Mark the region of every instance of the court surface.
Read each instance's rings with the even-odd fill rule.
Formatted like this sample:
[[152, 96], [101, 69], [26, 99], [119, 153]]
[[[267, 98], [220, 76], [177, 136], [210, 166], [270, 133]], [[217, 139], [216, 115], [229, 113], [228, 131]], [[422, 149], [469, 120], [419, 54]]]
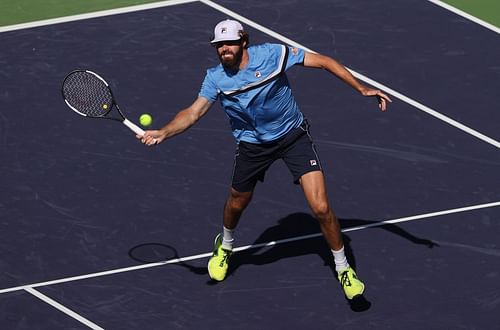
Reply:
[[[0, 192], [1, 251], [0, 299], [1, 329], [342, 329], [499, 329], [500, 287], [500, 129], [500, 93], [500, 35], [429, 2], [413, 0], [389, 1], [234, 1], [216, 1], [171, 2], [168, 6], [0, 33], [0, 144], [2, 188]], [[223, 283], [210, 283], [206, 268], [214, 237], [221, 229], [221, 212], [228, 190], [235, 146], [224, 111], [217, 104], [194, 128], [154, 148], [144, 148], [125, 126], [110, 121], [82, 119], [63, 104], [59, 88], [66, 73], [76, 68], [93, 69], [110, 81], [119, 104], [133, 122], [144, 112], [151, 113], [158, 128], [195, 99], [207, 67], [218, 64], [215, 52], [208, 44], [214, 24], [228, 16], [241, 20], [249, 32], [251, 43], [272, 42], [289, 43], [335, 57], [362, 78], [387, 91], [394, 100], [386, 113], [381, 113], [372, 99], [363, 98], [323, 71], [295, 67], [287, 73], [299, 105], [312, 124], [311, 131], [319, 150], [332, 203], [344, 229], [344, 238], [352, 263], [367, 287], [364, 298], [349, 304], [334, 276], [333, 261], [301, 192], [282, 163], [274, 163], [242, 219], [236, 234], [238, 252], [234, 254], [230, 275]]]

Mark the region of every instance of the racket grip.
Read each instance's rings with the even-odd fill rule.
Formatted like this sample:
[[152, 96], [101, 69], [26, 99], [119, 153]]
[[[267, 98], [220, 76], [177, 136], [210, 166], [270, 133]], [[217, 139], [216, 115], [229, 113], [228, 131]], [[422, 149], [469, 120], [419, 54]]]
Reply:
[[145, 133], [145, 131], [132, 122], [127, 119], [124, 119], [123, 122], [124, 126], [125, 125], [138, 135], [143, 136]]

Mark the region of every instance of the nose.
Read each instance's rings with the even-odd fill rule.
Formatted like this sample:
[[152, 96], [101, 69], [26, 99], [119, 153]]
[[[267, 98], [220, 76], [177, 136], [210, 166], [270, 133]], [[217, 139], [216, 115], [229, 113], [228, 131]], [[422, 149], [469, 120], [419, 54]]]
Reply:
[[221, 46], [221, 47], [217, 49], [220, 54], [223, 55], [228, 53], [232, 53], [232, 51], [230, 47], [226, 45], [225, 45]]

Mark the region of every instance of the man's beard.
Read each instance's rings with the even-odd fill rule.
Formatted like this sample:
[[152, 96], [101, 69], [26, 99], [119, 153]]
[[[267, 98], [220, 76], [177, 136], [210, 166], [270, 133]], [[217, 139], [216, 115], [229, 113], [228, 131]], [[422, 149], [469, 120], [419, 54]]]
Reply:
[[[241, 63], [243, 52], [243, 48], [241, 47], [237, 53], [233, 53], [229, 50], [225, 51], [223, 54], [219, 54], [219, 58], [221, 63], [225, 68], [234, 70], [239, 68], [239, 64]], [[225, 54], [228, 54], [228, 53], [233, 55], [231, 59], [226, 59], [222, 56]]]

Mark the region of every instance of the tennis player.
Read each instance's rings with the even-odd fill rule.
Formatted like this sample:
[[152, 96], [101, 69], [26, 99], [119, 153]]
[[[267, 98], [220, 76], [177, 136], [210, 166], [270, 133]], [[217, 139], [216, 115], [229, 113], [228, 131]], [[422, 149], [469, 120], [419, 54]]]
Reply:
[[145, 145], [152, 146], [185, 131], [203, 117], [218, 99], [230, 120], [231, 128], [237, 144], [230, 192], [224, 206], [222, 231], [215, 238], [213, 255], [208, 262], [209, 276], [216, 281], [223, 281], [226, 277], [234, 242], [233, 233], [243, 212], [251, 200], [256, 183], [264, 180], [264, 175], [274, 161], [282, 159], [292, 174], [294, 182], [302, 187], [306, 199], [313, 213], [318, 220], [323, 234], [332, 252], [341, 285], [347, 298], [351, 299], [363, 294], [365, 287], [347, 261], [339, 223], [330, 205], [326, 191], [324, 177], [319, 157], [309, 131], [309, 125], [294, 98], [285, 71], [295, 65], [311, 68], [322, 68], [341, 79], [364, 96], [377, 98], [380, 110], [385, 111], [389, 97], [380, 91], [364, 86], [343, 66], [330, 57], [308, 52], [301, 49], [279, 44], [265, 44], [249, 46], [249, 36], [240, 23], [233, 20], [224, 20], [216, 25], [211, 43], [215, 48], [221, 64], [208, 69], [197, 98], [190, 106], [182, 110], [160, 130], [147, 130], [143, 136], [137, 136]]

